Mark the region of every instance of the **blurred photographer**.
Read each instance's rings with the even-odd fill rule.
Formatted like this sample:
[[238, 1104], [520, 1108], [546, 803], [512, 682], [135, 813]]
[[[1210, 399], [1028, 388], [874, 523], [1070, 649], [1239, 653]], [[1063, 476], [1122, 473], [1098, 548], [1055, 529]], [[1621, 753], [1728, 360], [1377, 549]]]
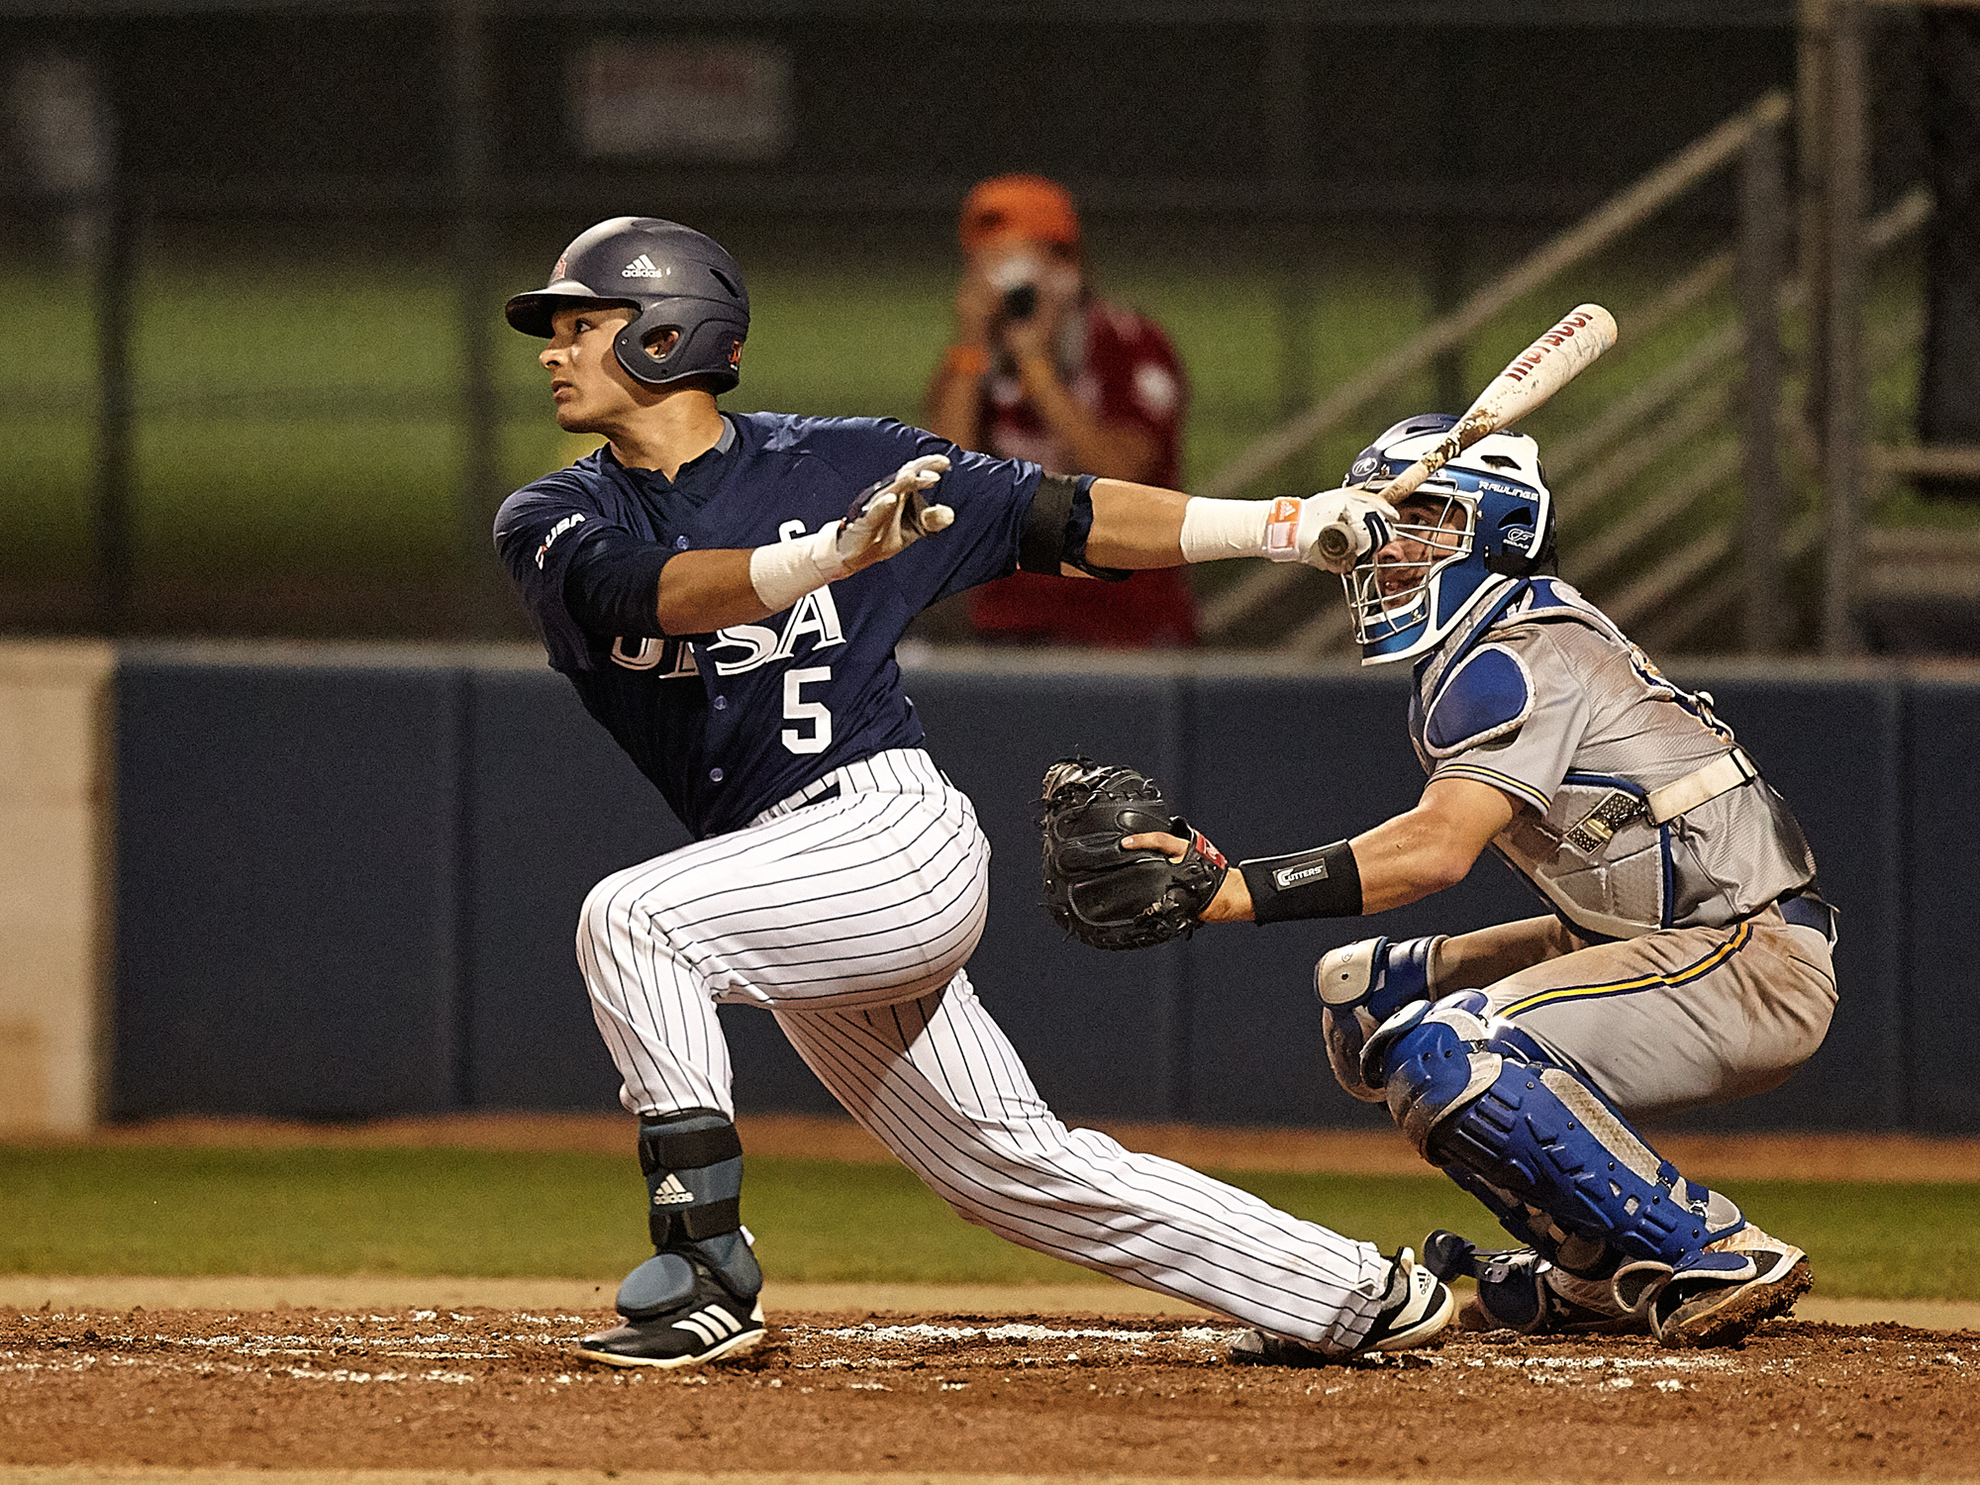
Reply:
[[[1053, 470], [1173, 487], [1180, 477], [1180, 435], [1188, 391], [1182, 368], [1165, 333], [1150, 320], [1095, 297], [1083, 283], [1079, 222], [1071, 197], [1061, 186], [1040, 176], [1016, 174], [981, 181], [964, 202], [959, 232], [966, 268], [956, 293], [956, 336], [926, 391], [927, 428], [969, 449], [1034, 460]], [[1183, 569], [1159, 569], [1117, 583], [1069, 582], [1024, 572], [977, 589], [970, 596], [970, 622], [980, 636], [1003, 641], [1141, 647], [1191, 645], [1196, 639], [1194, 604]]]

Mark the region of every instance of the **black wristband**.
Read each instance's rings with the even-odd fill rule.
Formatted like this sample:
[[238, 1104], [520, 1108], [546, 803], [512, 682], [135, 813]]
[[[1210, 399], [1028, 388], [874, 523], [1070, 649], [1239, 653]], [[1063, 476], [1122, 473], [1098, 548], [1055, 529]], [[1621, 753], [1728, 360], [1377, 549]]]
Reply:
[[1321, 917], [1358, 916], [1362, 911], [1362, 894], [1358, 865], [1348, 841], [1344, 840], [1320, 848], [1282, 856], [1241, 861], [1238, 865], [1251, 896], [1254, 921], [1260, 924]]

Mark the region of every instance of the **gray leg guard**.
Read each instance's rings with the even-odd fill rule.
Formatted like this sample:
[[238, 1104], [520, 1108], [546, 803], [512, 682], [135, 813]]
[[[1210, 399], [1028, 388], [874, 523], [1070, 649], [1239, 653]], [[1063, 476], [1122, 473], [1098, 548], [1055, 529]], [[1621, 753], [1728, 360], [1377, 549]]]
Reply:
[[[1687, 1182], [1585, 1083], [1553, 1063], [1542, 1048], [1512, 1026], [1486, 1017], [1484, 996], [1468, 991], [1399, 1015], [1371, 1038], [1365, 1056], [1377, 1058], [1391, 1113], [1420, 1152], [1435, 1164], [1468, 1172], [1498, 1196], [1487, 1202], [1506, 1226], [1551, 1256], [1565, 1257], [1569, 1238], [1581, 1263], [1608, 1264], [1603, 1245], [1626, 1258], [1672, 1266], [1745, 1225], [1738, 1208], [1723, 1196]], [[1552, 1220], [1547, 1229], [1518, 1208], [1531, 1207]]]
[[640, 1120], [638, 1153], [649, 1191], [649, 1229], [657, 1254], [634, 1270], [620, 1286], [616, 1308], [630, 1320], [648, 1319], [684, 1304], [694, 1293], [696, 1259], [737, 1299], [752, 1301], [762, 1288], [762, 1275], [740, 1222], [740, 1199], [743, 1168], [741, 1143], [732, 1122], [718, 1112], [698, 1109]]

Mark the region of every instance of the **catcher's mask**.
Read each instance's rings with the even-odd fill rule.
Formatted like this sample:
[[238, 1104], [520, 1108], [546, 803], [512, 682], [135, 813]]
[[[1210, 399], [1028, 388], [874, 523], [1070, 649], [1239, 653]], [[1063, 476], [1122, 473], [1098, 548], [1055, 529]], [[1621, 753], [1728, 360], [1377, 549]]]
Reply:
[[[617, 360], [636, 381], [659, 388], [693, 377], [705, 378], [715, 392], [727, 391], [738, 383], [742, 348], [749, 329], [749, 306], [741, 269], [715, 240], [679, 224], [656, 218], [619, 217], [596, 224], [572, 241], [558, 258], [545, 289], [515, 295], [505, 306], [505, 317], [514, 328], [546, 339], [552, 334], [551, 319], [558, 310], [588, 305], [619, 305], [637, 312], [613, 340]], [[665, 344], [668, 331], [677, 332], [670, 346]], [[666, 346], [658, 354], [648, 346]]]
[[[1363, 558], [1342, 580], [1364, 665], [1415, 657], [1439, 644], [1486, 595], [1536, 571], [1551, 556], [1553, 509], [1534, 441], [1521, 433], [1490, 434], [1450, 461], [1401, 504], [1391, 541]], [[1377, 485], [1398, 474], [1436, 443], [1458, 420], [1447, 414], [1426, 414], [1399, 421], [1354, 459], [1343, 486]]]

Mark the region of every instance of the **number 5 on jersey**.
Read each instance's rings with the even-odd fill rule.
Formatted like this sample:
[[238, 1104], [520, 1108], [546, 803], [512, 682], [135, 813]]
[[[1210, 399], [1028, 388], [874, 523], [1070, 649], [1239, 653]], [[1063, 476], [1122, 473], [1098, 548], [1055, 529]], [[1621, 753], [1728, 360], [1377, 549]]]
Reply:
[[801, 688], [808, 683], [830, 681], [832, 673], [830, 666], [797, 668], [786, 671], [783, 678], [784, 716], [787, 721], [809, 725], [809, 732], [788, 725], [781, 732], [782, 744], [793, 754], [805, 755], [822, 753], [832, 742], [832, 717], [824, 702], [804, 700]]

